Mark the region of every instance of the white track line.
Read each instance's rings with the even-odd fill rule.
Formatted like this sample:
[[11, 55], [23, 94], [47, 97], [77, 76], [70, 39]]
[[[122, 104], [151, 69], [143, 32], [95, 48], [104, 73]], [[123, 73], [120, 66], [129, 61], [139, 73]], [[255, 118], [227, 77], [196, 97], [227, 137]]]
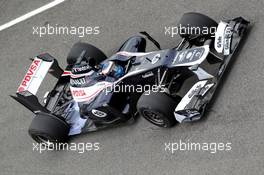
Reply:
[[28, 19], [31, 17], [36, 15], [53, 7], [67, 0], [55, 0], [43, 6], [28, 13], [15, 19], [0, 26], [0, 31], [1, 31], [10, 27], [18, 23]]

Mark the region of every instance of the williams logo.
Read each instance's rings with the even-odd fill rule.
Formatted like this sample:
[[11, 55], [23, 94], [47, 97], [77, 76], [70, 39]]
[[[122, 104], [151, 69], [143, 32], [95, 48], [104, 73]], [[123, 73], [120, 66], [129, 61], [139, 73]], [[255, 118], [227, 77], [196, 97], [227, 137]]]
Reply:
[[108, 115], [104, 112], [94, 109], [90, 112], [92, 112], [92, 114], [100, 118], [103, 118], [107, 116]]

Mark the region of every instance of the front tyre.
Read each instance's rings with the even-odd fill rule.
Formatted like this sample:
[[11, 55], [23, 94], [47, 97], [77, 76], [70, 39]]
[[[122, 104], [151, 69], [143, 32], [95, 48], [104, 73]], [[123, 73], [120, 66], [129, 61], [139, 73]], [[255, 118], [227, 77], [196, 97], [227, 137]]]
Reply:
[[149, 95], [145, 93], [140, 97], [137, 104], [137, 108], [141, 116], [142, 116], [147, 120], [153, 124], [158, 126], [168, 128], [174, 126], [177, 122], [174, 116], [174, 111], [178, 103], [180, 102], [181, 98], [178, 96], [174, 98], [171, 97], [165, 93], [159, 92], [151, 92]]
[[211, 39], [214, 37], [214, 33], [210, 33], [212, 29], [213, 30], [216, 30], [218, 25], [218, 23], [214, 20], [207, 16], [202, 14], [193, 12], [188, 12], [190, 13], [185, 13], [182, 17], [179, 22], [179, 26], [182, 30], [180, 31], [180, 35], [182, 38], [186, 38], [192, 44], [199, 46], [203, 45], [204, 43], [207, 39]]
[[51, 147], [50, 144], [60, 143], [64, 143], [67, 142], [68, 138], [68, 134], [70, 129], [70, 127], [63, 119], [50, 114], [42, 113], [40, 113], [35, 116], [32, 121], [28, 131], [30, 136], [37, 142], [40, 143], [44, 144], [48, 147]]

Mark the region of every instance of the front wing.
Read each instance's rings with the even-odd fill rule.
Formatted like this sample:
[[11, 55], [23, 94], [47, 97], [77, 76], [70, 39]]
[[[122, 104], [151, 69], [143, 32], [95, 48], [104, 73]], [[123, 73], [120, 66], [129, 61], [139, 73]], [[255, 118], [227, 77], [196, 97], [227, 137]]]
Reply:
[[[197, 75], [199, 81], [192, 86], [191, 88], [185, 95], [175, 109], [174, 115], [177, 121], [181, 123], [184, 122], [189, 122], [199, 120], [202, 116], [204, 112], [206, 105], [210, 102], [223, 74], [235, 52], [237, 51], [238, 47], [242, 40], [249, 23], [249, 22], [245, 20], [241, 17], [240, 17], [224, 22], [220, 22], [215, 36], [215, 49], [222, 57], [217, 57], [221, 62], [217, 75], [215, 76], [208, 74], [202, 69], [198, 67], [196, 68], [191, 67], [189, 68], [193, 73]], [[229, 32], [226, 30], [229, 29]]]

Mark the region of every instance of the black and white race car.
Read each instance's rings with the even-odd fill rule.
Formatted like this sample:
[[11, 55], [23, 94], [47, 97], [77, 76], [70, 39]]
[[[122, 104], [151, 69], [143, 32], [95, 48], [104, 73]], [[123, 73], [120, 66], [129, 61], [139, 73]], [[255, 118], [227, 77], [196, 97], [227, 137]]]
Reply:
[[[42, 143], [55, 143], [66, 142], [69, 136], [94, 131], [99, 129], [132, 121], [138, 113], [150, 122], [161, 127], [170, 127], [177, 123], [198, 121], [203, 115], [207, 105], [210, 101], [229, 62], [236, 51], [244, 35], [249, 23], [241, 17], [217, 23], [207, 16], [197, 13], [185, 13], [178, 24], [191, 30], [187, 33], [179, 33], [183, 40], [174, 48], [161, 50], [159, 44], [147, 32], [140, 32], [144, 36], [139, 35], [129, 38], [114, 55], [108, 57], [96, 47], [86, 43], [76, 43], [72, 48], [67, 58], [67, 66], [65, 70], [59, 67], [57, 60], [47, 53], [39, 55], [33, 59], [31, 65], [17, 91], [16, 95], [11, 95], [14, 99], [33, 112], [35, 116], [29, 128], [29, 134], [36, 141]], [[48, 72], [58, 79], [54, 88], [45, 94], [44, 99], [39, 102], [36, 94], [45, 76]], [[146, 52], [146, 38], [153, 42], [157, 47], [157, 51]], [[202, 33], [196, 32], [207, 28], [216, 28], [216, 33]]]

